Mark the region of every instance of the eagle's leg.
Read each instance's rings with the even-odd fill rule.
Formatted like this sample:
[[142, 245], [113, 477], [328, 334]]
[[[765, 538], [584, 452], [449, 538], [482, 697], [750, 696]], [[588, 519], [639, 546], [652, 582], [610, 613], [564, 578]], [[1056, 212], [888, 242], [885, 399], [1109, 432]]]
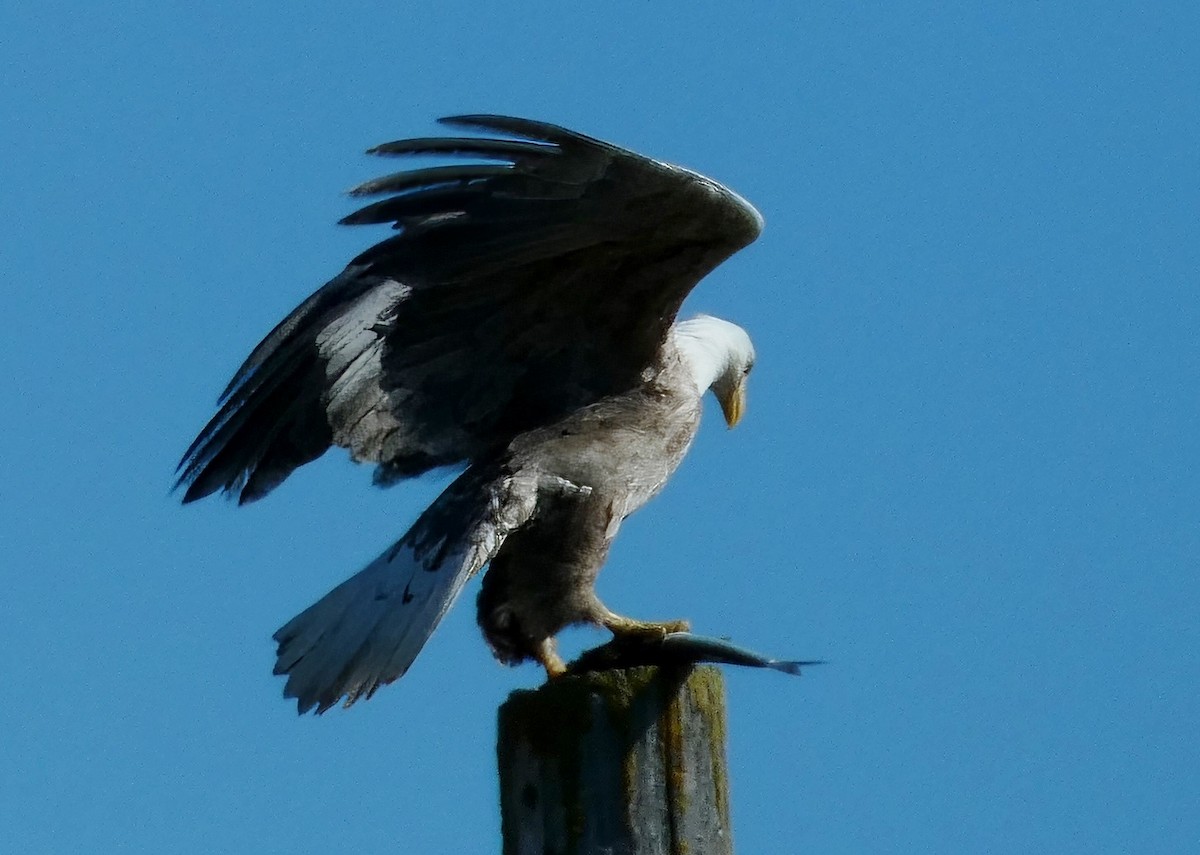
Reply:
[[547, 638], [536, 644], [533, 652], [535, 658], [545, 670], [549, 679], [553, 679], [566, 673], [566, 667], [556, 648], [556, 644], [554, 638]]
[[627, 638], [631, 640], [660, 640], [668, 634], [676, 632], [686, 632], [690, 630], [690, 623], [685, 620], [677, 620], [657, 622], [651, 622], [641, 621], [618, 615], [606, 609], [600, 620], [601, 625], [610, 631], [618, 639]]

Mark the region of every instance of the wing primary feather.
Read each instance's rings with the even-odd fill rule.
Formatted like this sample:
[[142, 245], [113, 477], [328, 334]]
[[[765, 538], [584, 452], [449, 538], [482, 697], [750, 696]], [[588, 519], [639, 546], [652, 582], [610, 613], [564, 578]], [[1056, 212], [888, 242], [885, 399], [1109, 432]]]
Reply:
[[378, 284], [378, 280], [360, 276], [361, 271], [351, 264], [346, 269], [315, 292], [272, 329], [252, 351], [235, 373], [219, 397], [218, 404], [223, 404], [238, 390], [249, 377], [291, 340], [303, 339], [301, 332], [308, 325], [339, 305], [355, 299]]
[[393, 141], [374, 146], [365, 152], [370, 155], [383, 156], [400, 156], [424, 154], [455, 155], [512, 160], [558, 155], [562, 151], [555, 145], [538, 142], [465, 137], [452, 138], [428, 137]]
[[386, 198], [358, 209], [342, 218], [338, 221], [339, 225], [366, 225], [393, 222], [401, 223], [405, 220], [424, 216], [443, 215], [462, 210], [471, 197], [469, 190], [465, 191], [459, 187], [451, 187], [446, 195], [441, 195], [438, 190], [425, 191]]
[[[252, 373], [234, 395], [227, 399], [191, 445], [180, 462], [177, 487], [187, 482], [192, 484], [184, 498], [185, 503], [207, 495], [222, 487], [217, 483], [203, 484], [210, 477], [221, 477], [212, 464], [228, 451], [232, 439], [240, 433], [247, 436], [246, 427], [252, 420], [268, 418], [270, 413], [284, 412], [296, 403], [298, 385], [302, 386], [311, 367], [305, 360], [282, 360], [274, 371]], [[235, 449], [237, 456], [245, 457], [245, 449]], [[292, 344], [286, 351], [300, 350], [297, 344]], [[247, 465], [241, 464], [238, 469], [245, 469]], [[250, 436], [255, 443], [259, 438]]]
[[[285, 373], [281, 372], [250, 390], [248, 396], [227, 402], [206, 426], [180, 463], [177, 485], [190, 484], [184, 496], [184, 504], [194, 501], [220, 489], [233, 490], [237, 476], [254, 467], [245, 448], [236, 449], [236, 455], [245, 461], [232, 468], [221, 465], [220, 458], [229, 456], [231, 439], [244, 431], [248, 423], [272, 413], [286, 411], [288, 405], [285, 397], [278, 394], [280, 390], [303, 373], [304, 366], [296, 366]], [[259, 445], [263, 437], [259, 435], [251, 437], [255, 445]], [[265, 430], [270, 427], [260, 423], [259, 427]], [[275, 418], [276, 426], [283, 420]]]
[[463, 114], [439, 118], [438, 123], [452, 126], [497, 131], [547, 143], [560, 144], [570, 142], [595, 145], [608, 149], [615, 148], [609, 144], [561, 126], [549, 123], [516, 117], [488, 114]]
[[349, 195], [357, 197], [387, 193], [399, 193], [416, 190], [420, 188], [451, 184], [460, 184], [478, 180], [497, 177], [510, 173], [514, 167], [510, 165], [453, 165], [398, 172], [364, 182], [347, 191]]

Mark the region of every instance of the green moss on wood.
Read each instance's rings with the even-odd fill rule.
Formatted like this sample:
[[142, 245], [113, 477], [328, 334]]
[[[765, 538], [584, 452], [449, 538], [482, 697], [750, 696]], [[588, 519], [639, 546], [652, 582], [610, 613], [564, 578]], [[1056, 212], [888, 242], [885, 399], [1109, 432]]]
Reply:
[[713, 666], [696, 670], [689, 683], [692, 701], [697, 705], [702, 720], [708, 723], [709, 749], [714, 781], [715, 797], [718, 814], [728, 829], [730, 805], [726, 756], [727, 736], [727, 722], [725, 712], [725, 686], [722, 672]]
[[[682, 760], [685, 740], [697, 738], [695, 733], [684, 733], [684, 727], [695, 723], [692, 716], [685, 722], [680, 699], [686, 694], [707, 739], [720, 822], [727, 828], [729, 795], [725, 772], [725, 749], [724, 682], [719, 670], [712, 667], [681, 669], [639, 667], [558, 678], [535, 690], [515, 691], [501, 708], [499, 756], [502, 773], [513, 761], [514, 746], [524, 743], [546, 768], [556, 769], [562, 788], [558, 793], [539, 793], [540, 798], [553, 797], [564, 812], [568, 842], [566, 855], [577, 851], [587, 817], [581, 778], [581, 760], [583, 740], [595, 727], [610, 731], [619, 747], [621, 782], [626, 800], [641, 788], [644, 770], [639, 769], [631, 748], [643, 738], [644, 728], [652, 721], [658, 724], [659, 745], [665, 764], [670, 815], [677, 816], [687, 809], [686, 783]], [[505, 852], [516, 852], [518, 828], [503, 828]], [[688, 855], [686, 841], [674, 840], [673, 855]], [[601, 702], [607, 721], [595, 723], [596, 699]]]

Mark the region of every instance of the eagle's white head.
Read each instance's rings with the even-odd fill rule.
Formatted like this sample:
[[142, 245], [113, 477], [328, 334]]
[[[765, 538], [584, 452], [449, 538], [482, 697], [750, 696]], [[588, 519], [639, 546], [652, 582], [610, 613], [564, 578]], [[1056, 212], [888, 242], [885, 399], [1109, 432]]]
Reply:
[[733, 323], [707, 315], [701, 315], [678, 323], [673, 328], [675, 342], [701, 394], [710, 388], [720, 404], [727, 423], [732, 428], [739, 422], [745, 410], [746, 394], [746, 379], [755, 362], [755, 350], [746, 331]]

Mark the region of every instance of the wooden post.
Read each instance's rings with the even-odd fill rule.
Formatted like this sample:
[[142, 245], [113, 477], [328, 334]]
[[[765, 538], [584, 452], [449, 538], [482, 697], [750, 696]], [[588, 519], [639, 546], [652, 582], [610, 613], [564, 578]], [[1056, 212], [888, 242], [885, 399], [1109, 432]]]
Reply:
[[498, 746], [504, 855], [731, 855], [723, 677], [717, 667], [634, 667], [557, 679], [536, 690], [514, 692], [500, 708]]

